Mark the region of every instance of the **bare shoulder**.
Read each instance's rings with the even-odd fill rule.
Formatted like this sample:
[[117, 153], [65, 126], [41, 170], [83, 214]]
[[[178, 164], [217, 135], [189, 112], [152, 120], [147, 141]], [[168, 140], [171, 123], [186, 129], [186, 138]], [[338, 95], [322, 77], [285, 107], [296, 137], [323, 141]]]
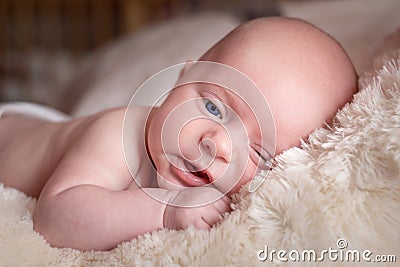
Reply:
[[[52, 192], [59, 192], [81, 184], [91, 184], [101, 186], [113, 190], [123, 190], [130, 186], [133, 181], [131, 173], [127, 166], [125, 161], [123, 139], [124, 119], [126, 112], [126, 108], [115, 108], [98, 113], [87, 118], [73, 136], [71, 136], [72, 141], [70, 146], [63, 159], [55, 171], [48, 186]], [[143, 108], [138, 108], [135, 118], [138, 122], [130, 127], [139, 128], [145, 121], [142, 115], [146, 113]], [[138, 143], [143, 142], [144, 135], [135, 135], [130, 138]], [[140, 147], [134, 147], [134, 153], [140, 158], [138, 154], [141, 154]]]
[[138, 107], [128, 108], [124, 107], [122, 108], [117, 108], [104, 111], [97, 114], [87, 126], [83, 133], [88, 140], [84, 140], [89, 143], [93, 140], [97, 140], [101, 139], [102, 142], [112, 143], [119, 142], [122, 144], [123, 140], [123, 135], [130, 133], [135, 135], [129, 137], [130, 140], [135, 139], [133, 140], [143, 141], [144, 137], [144, 131], [149, 110], [147, 107]]
[[126, 107], [121, 107], [119, 108], [109, 109], [98, 113], [94, 115], [93, 126], [109, 125], [118, 126], [122, 127], [125, 121], [129, 119], [141, 125], [145, 122], [150, 109], [149, 107], [130, 107], [129, 109]]

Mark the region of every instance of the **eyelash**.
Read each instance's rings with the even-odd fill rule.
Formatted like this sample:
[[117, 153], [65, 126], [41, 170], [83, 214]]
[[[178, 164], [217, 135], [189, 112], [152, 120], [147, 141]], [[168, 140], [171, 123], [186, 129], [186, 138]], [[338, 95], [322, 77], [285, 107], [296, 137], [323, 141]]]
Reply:
[[[272, 158], [266, 150], [261, 147], [257, 145], [256, 147], [252, 147], [252, 148], [258, 156], [261, 161], [257, 164], [260, 168], [265, 169], [271, 168], [269, 167], [271, 166], [266, 166], [266, 164], [271, 163]], [[262, 154], [261, 150], [264, 150], [267, 155], [268, 153], [268, 158], [267, 158]], [[260, 149], [257, 149], [258, 148]]]
[[266, 161], [266, 160], [259, 151], [255, 150], [254, 150], [260, 158], [264, 161]]

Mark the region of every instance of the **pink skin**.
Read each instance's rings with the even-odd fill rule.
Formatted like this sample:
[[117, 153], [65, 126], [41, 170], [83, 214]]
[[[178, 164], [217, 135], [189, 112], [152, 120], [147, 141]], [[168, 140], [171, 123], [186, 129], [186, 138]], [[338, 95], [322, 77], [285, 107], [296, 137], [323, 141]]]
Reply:
[[[357, 91], [356, 76], [352, 65], [347, 56], [334, 40], [308, 23], [296, 20], [276, 18], [268, 20], [260, 19], [246, 24], [233, 31], [202, 56], [200, 60], [219, 62], [234, 67], [249, 76], [259, 87], [270, 105], [276, 125], [276, 155], [291, 147], [298, 146], [301, 139], [306, 139], [310, 132], [330, 121], [339, 108], [352, 99], [352, 95]], [[205, 86], [180, 86], [173, 90], [163, 104], [152, 112], [147, 135], [148, 150], [159, 174], [158, 181], [160, 187], [173, 188], [170, 183], [180, 186], [199, 186], [216, 180], [226, 169], [228, 164], [238, 164], [232, 160], [231, 155], [241, 154], [236, 160], [247, 162], [244, 174], [233, 181], [225, 180], [215, 187], [227, 193], [224, 183], [231, 185], [237, 183], [229, 193], [234, 193], [251, 180], [257, 170], [256, 160], [252, 160], [256, 154], [255, 145], [260, 144], [260, 132], [250, 109], [233, 94], [228, 92], [230, 98], [224, 97], [220, 90]], [[164, 151], [161, 136], [166, 118], [178, 106], [197, 97], [203, 97], [220, 100], [237, 112], [248, 133], [248, 138], [241, 141], [249, 145], [248, 154], [242, 153], [244, 147], [232, 147], [230, 137], [224, 128], [209, 120], [197, 119], [185, 125], [170, 125], [182, 129], [179, 136], [179, 145], [172, 151]], [[165, 153], [175, 155], [193, 160], [199, 157], [199, 149], [204, 138], [209, 138], [216, 147], [215, 160], [203, 172], [208, 174], [208, 179], [175, 168]], [[175, 120], [180, 122], [180, 114], [174, 111]], [[169, 136], [167, 140], [174, 140], [175, 136]], [[275, 146], [271, 142], [265, 146]]]
[[[158, 178], [158, 185], [163, 188], [172, 189], [178, 189], [182, 187], [202, 186], [212, 182], [216, 188], [225, 193], [232, 193], [236, 192], [255, 175], [260, 158], [258, 153], [262, 153], [260, 147], [261, 141], [259, 128], [251, 109], [236, 95], [220, 87], [200, 83], [181, 86], [173, 90], [164, 103], [154, 112], [147, 132], [148, 148], [154, 163], [159, 173]], [[233, 137], [224, 126], [221, 120], [204, 108], [206, 104], [217, 107], [221, 116], [228, 116], [230, 112], [237, 114], [244, 125], [247, 136], [245, 136], [241, 146], [232, 146]], [[182, 104], [189, 100], [188, 108], [198, 110], [196, 114], [203, 114], [210, 119], [202, 118], [186, 121], [188, 110]], [[177, 145], [162, 144], [162, 133], [167, 135], [168, 143], [173, 143], [177, 138], [176, 134], [168, 134], [168, 127], [180, 129]], [[232, 172], [236, 174], [243, 174], [234, 179], [225, 179], [221, 177], [230, 164], [234, 164]], [[187, 162], [200, 158], [200, 150], [204, 146], [202, 158], [207, 160], [199, 162], [196, 169]], [[233, 155], [238, 155], [234, 160], [241, 161], [242, 165], [232, 162]], [[168, 117], [170, 124], [164, 124]], [[248, 154], [242, 153], [248, 149]], [[222, 103], [227, 103], [225, 107]]]

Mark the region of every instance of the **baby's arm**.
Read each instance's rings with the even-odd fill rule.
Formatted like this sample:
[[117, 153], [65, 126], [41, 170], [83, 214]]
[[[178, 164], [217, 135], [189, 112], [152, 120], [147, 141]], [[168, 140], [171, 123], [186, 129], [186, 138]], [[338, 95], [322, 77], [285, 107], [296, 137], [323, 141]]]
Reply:
[[148, 193], [152, 194], [167, 200], [176, 201], [198, 200], [211, 194], [216, 194], [217, 190], [212, 188], [191, 188], [181, 191], [169, 191], [157, 188], [148, 188], [146, 193], [139, 189], [130, 189], [122, 191], [114, 191], [95, 185], [78, 185], [55, 195], [47, 195], [40, 198], [34, 213], [34, 222], [35, 230], [41, 233], [51, 245], [62, 247], [71, 247], [84, 250], [101, 250], [110, 249], [122, 242], [142, 234], [163, 228], [178, 229], [184, 229], [191, 225], [203, 229], [209, 228], [220, 220], [222, 214], [230, 210], [228, 196], [220, 199], [208, 205], [194, 208], [183, 208], [166, 205], [150, 197]]
[[[143, 190], [133, 190], [113, 191], [100, 186], [87, 184], [73, 187], [54, 195], [49, 194], [40, 197], [34, 215], [34, 222], [35, 230], [42, 234], [50, 244], [60, 247], [71, 247], [84, 250], [94, 249], [99, 250], [109, 249], [116, 246], [117, 244], [144, 233], [163, 228], [163, 216], [166, 205], [151, 198]], [[150, 190], [158, 190], [157, 194], [162, 195], [166, 198], [172, 197], [177, 192], [154, 188]]]
[[[73, 143], [69, 145], [57, 167], [41, 192], [33, 216], [35, 230], [42, 234], [52, 246], [69, 247], [86, 250], [94, 249], [99, 250], [109, 249], [124, 241], [145, 233], [164, 228], [182, 229], [193, 223], [197, 228], [207, 228], [216, 223], [221, 213], [229, 211], [229, 205], [222, 199], [206, 206], [189, 209], [182, 209], [169, 206], [154, 199], [140, 189], [129, 187], [133, 181], [126, 167], [121, 144], [114, 140], [120, 140], [122, 133], [120, 125], [121, 120], [111, 120], [107, 117], [102, 117], [103, 122], [93, 123], [75, 139]], [[148, 188], [152, 195], [156, 195], [165, 200], [171, 199], [176, 201], [186, 197], [196, 198], [201, 197], [208, 191], [214, 194], [216, 189], [211, 188], [204, 190], [192, 188], [182, 191], [169, 191], [157, 188]], [[207, 223], [199, 223], [204, 218]]]

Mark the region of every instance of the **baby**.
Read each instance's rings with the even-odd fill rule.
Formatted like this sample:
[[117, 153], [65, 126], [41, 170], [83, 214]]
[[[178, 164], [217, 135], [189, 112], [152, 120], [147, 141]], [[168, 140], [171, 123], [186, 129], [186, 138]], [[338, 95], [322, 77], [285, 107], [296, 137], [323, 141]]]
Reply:
[[[349, 58], [337, 42], [315, 27], [303, 21], [285, 18], [262, 18], [245, 23], [231, 32], [203, 55], [199, 60], [217, 62], [233, 67], [253, 80], [267, 100], [275, 123], [276, 135], [274, 143], [264, 143], [260, 141], [261, 134], [250, 108], [244, 104], [237, 94], [217, 86], [179, 86], [171, 92], [160, 106], [152, 109], [144, 107], [130, 107], [135, 120], [129, 122], [130, 135], [129, 152], [136, 160], [127, 167], [122, 143], [123, 125], [126, 107], [107, 110], [93, 115], [56, 122], [5, 110], [0, 120], [0, 182], [22, 191], [38, 200], [33, 216], [34, 227], [52, 246], [69, 247], [85, 250], [105, 250], [141, 234], [164, 228], [173, 229], [183, 229], [191, 225], [201, 229], [210, 228], [221, 219], [221, 215], [230, 211], [230, 195], [235, 193], [245, 184], [252, 180], [256, 171], [272, 156], [268, 151], [273, 151], [277, 154], [300, 144], [300, 139], [306, 139], [310, 132], [330, 121], [339, 108], [352, 99], [352, 95], [356, 92], [356, 75]], [[180, 118], [174, 108], [194, 98], [203, 99], [199, 108], [209, 119], [198, 119], [184, 125], [179, 132], [179, 149], [167, 147], [162, 141], [164, 122], [170, 119], [172, 127]], [[246, 151], [231, 145], [230, 137], [224, 127], [225, 103], [242, 121], [248, 138], [242, 142], [249, 147]], [[245, 160], [244, 170], [238, 181], [227, 189], [215, 180], [229, 166], [237, 164], [237, 160]], [[214, 158], [205, 168], [200, 169], [183, 159], [195, 160], [199, 155], [202, 145]], [[195, 203], [197, 199], [207, 199], [211, 194], [216, 200], [209, 203], [187, 208], [167, 203]], [[183, 163], [188, 170], [181, 170], [171, 163], [171, 154]], [[191, 70], [189, 66], [181, 71], [182, 79]], [[140, 186], [133, 180], [140, 173]], [[147, 152], [151, 160], [144, 160]], [[172, 112], [176, 117], [168, 118]]]

